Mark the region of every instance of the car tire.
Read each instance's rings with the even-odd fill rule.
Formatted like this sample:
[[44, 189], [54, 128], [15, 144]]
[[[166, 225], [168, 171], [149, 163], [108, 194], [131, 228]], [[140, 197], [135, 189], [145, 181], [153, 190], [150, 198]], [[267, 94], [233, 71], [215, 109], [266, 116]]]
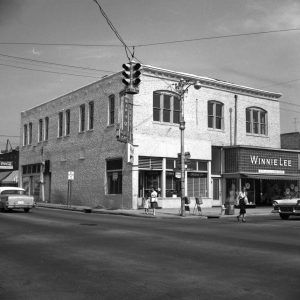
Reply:
[[288, 220], [290, 216], [289, 214], [280, 214], [280, 218], [284, 220]]
[[31, 210], [28, 208], [24, 208], [24, 212], [27, 213]]

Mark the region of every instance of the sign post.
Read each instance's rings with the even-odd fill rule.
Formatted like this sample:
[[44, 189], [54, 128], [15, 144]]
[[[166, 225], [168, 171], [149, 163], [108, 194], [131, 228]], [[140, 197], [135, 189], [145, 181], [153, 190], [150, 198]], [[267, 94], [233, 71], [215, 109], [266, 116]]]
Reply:
[[68, 184], [67, 199], [67, 205], [68, 207], [70, 202], [71, 204], [72, 188], [72, 182], [74, 179], [74, 171], [69, 171], [68, 174]]

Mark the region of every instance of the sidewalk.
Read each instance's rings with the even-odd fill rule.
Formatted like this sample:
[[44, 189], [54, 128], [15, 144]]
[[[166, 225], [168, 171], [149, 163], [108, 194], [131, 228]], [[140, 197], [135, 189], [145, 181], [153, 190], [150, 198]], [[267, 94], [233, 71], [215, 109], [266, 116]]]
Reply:
[[[69, 210], [82, 212], [87, 213], [108, 214], [140, 217], [151, 218], [222, 218], [235, 217], [239, 214], [239, 209], [235, 209], [234, 214], [230, 215], [226, 215], [224, 211], [221, 214], [221, 207], [202, 208], [202, 214], [199, 214], [197, 211], [193, 212], [193, 207], [189, 213], [189, 211], [185, 212], [185, 216], [180, 216], [179, 208], [173, 209], [175, 208], [162, 208], [156, 209], [156, 214], [154, 217], [152, 214], [152, 209], [149, 210], [149, 215], [145, 214], [144, 209], [104, 209], [94, 208], [86, 206], [79, 206], [71, 205], [57, 204], [38, 202], [35, 207], [42, 207], [47, 208]], [[247, 216], [256, 215], [272, 215], [272, 206], [268, 207], [247, 208]]]

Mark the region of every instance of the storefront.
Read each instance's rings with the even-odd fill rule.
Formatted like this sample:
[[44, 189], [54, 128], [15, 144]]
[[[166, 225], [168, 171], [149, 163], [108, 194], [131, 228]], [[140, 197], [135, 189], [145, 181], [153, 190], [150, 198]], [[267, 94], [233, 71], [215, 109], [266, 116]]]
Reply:
[[[139, 167], [139, 198], [149, 197], [152, 186], [158, 193], [158, 197], [165, 198], [178, 198], [181, 196], [180, 175], [180, 170], [176, 164], [177, 162], [176, 158], [172, 158], [150, 157], [140, 156], [138, 165]], [[191, 160], [189, 167], [186, 170], [186, 179], [187, 197], [208, 197], [208, 162], [200, 160]]]
[[224, 167], [223, 178], [224, 190], [226, 202], [232, 201], [236, 197], [242, 186], [246, 187], [247, 194], [249, 203], [255, 205], [271, 205], [273, 200], [277, 199], [294, 197], [299, 196], [300, 172], [299, 159], [300, 155], [300, 151], [276, 149], [268, 149], [253, 147], [234, 146], [236, 147], [224, 147]]

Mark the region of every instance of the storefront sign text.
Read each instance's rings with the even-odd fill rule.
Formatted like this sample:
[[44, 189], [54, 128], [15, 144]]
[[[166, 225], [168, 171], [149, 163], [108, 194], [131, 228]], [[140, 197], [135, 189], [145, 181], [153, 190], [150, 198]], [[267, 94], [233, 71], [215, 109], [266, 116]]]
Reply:
[[292, 160], [288, 159], [283, 159], [280, 157], [279, 159], [275, 158], [263, 158], [258, 156], [252, 155], [250, 155], [251, 164], [257, 165], [276, 166], [288, 167], [292, 167]]
[[0, 169], [13, 169], [13, 162], [9, 161], [0, 161]]

